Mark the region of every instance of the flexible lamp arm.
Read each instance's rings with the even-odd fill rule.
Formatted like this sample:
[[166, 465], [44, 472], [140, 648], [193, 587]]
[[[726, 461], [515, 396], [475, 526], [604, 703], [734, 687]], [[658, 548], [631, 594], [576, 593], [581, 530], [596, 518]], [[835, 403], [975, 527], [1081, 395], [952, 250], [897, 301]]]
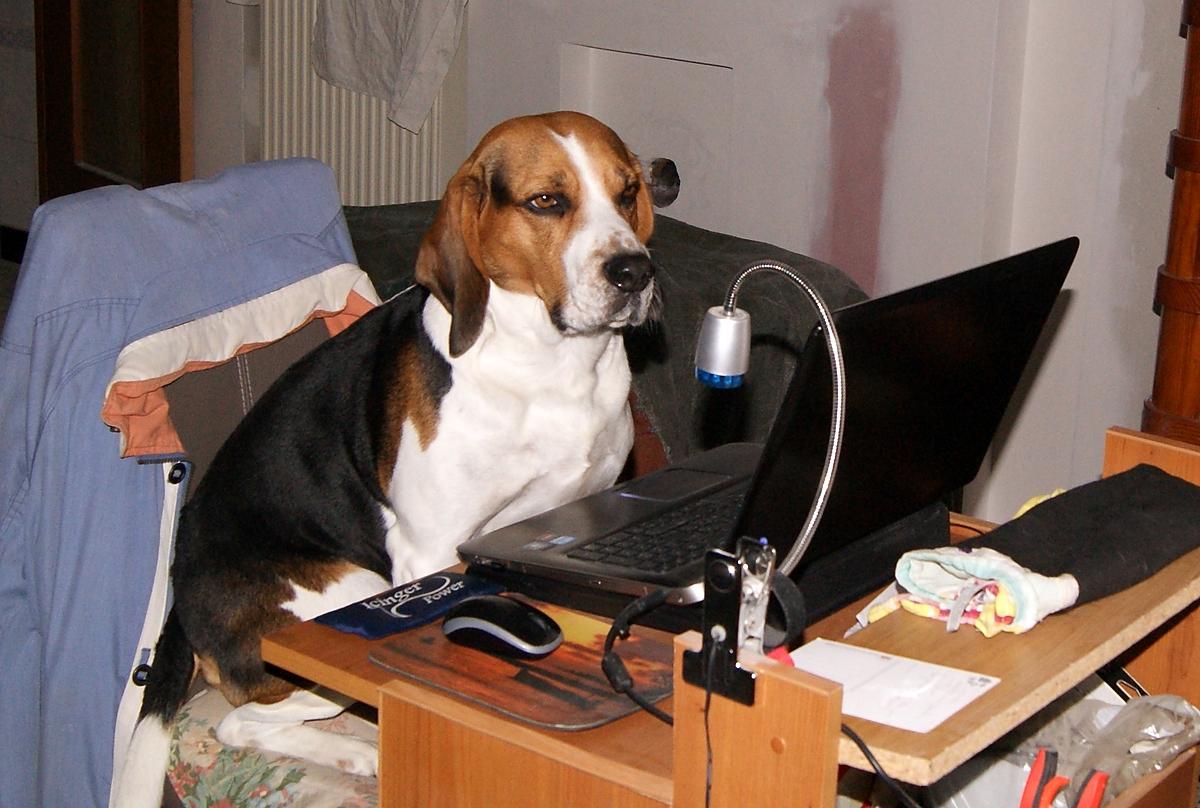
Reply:
[[820, 324], [825, 333], [831, 368], [832, 384], [832, 408], [829, 438], [824, 465], [811, 507], [797, 539], [779, 566], [781, 573], [791, 574], [808, 548], [829, 498], [841, 450], [845, 411], [845, 373], [841, 346], [830, 310], [815, 289], [792, 268], [780, 262], [767, 259], [750, 264], [736, 276], [730, 286], [723, 306], [709, 309], [702, 326], [696, 353], [696, 376], [704, 383], [717, 387], [734, 387], [739, 385], [748, 366], [750, 325], [749, 314], [736, 307], [736, 299], [742, 285], [750, 275], [767, 270], [782, 274], [806, 294], [817, 311]]

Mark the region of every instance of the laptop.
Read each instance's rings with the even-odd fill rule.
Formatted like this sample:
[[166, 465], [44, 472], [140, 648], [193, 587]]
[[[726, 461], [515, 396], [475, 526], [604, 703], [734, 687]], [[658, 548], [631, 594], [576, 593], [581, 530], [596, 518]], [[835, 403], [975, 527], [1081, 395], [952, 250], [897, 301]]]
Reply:
[[[975, 478], [1056, 300], [1078, 248], [1078, 238], [1069, 238], [1015, 256], [837, 310], [832, 314], [842, 346], [846, 380], [846, 409], [840, 461], [823, 517], [793, 576], [806, 596], [810, 619], [839, 607], [891, 578], [898, 555], [916, 546], [936, 546], [947, 542], [944, 500]], [[732, 443], [698, 454], [660, 470], [467, 541], [457, 551], [470, 566], [543, 598], [594, 609], [597, 595], [639, 596], [663, 586], [671, 591], [667, 603], [687, 605], [703, 600], [703, 555], [713, 546], [731, 550], [738, 536], [766, 537], [782, 560], [798, 536], [812, 502], [825, 459], [831, 414], [831, 375], [825, 336], [819, 324], [807, 339], [766, 444]], [[941, 507], [940, 530], [897, 531], [894, 527]]]

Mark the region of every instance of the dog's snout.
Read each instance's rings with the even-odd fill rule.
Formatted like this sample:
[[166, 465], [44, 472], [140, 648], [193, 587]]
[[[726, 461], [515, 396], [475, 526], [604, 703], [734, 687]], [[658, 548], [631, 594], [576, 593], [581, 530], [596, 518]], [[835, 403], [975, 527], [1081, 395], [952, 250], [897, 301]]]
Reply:
[[614, 286], [626, 293], [637, 293], [645, 289], [653, 277], [654, 273], [654, 266], [646, 255], [638, 253], [627, 253], [618, 255], [606, 261], [603, 268], [606, 279]]

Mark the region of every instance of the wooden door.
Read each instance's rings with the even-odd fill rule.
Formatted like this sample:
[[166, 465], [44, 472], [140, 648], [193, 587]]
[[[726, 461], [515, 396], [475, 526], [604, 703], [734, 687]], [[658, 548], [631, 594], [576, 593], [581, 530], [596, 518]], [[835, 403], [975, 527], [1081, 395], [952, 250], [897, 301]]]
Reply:
[[35, 7], [39, 132], [39, 191], [42, 200], [106, 184], [122, 183], [142, 188], [191, 177], [190, 99], [191, 95], [190, 0], [39, 0]]

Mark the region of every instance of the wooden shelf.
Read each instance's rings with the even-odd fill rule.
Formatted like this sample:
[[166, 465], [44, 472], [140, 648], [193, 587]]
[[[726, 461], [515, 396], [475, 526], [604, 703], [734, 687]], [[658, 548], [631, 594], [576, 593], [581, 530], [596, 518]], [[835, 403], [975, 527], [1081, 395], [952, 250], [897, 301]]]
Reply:
[[[1050, 616], [1029, 633], [986, 638], [970, 629], [948, 634], [942, 623], [898, 612], [859, 632], [847, 643], [999, 677], [1002, 682], [928, 734], [912, 733], [841, 715], [841, 687], [763, 658], [742, 660], [758, 672], [754, 708], [715, 697], [709, 704], [708, 724], [714, 752], [713, 804], [787, 803], [832, 806], [838, 763], [868, 768], [858, 749], [838, 732], [843, 719], [863, 737], [888, 773], [919, 786], [937, 781], [1112, 659], [1126, 653], [1151, 676], [1185, 686], [1185, 698], [1200, 700], [1191, 662], [1200, 639], [1193, 603], [1200, 599], [1200, 548], [1180, 558], [1143, 583], [1112, 596]], [[412, 682], [402, 681], [367, 659], [372, 642], [306, 622], [282, 630], [263, 640], [266, 661], [379, 708], [381, 731], [380, 793], [383, 806], [626, 806], [703, 806], [706, 738], [703, 691], [680, 680], [678, 654], [700, 645], [695, 632], [676, 638], [674, 730], [641, 713], [593, 730], [567, 733], [536, 729]], [[1200, 451], [1124, 430], [1109, 430], [1105, 470], [1108, 474], [1147, 460], [1179, 475], [1200, 479]], [[1194, 805], [1198, 757], [1191, 751], [1162, 772], [1138, 783], [1112, 804], [1120, 808]], [[861, 604], [853, 604], [805, 634], [838, 638]], [[959, 530], [985, 530], [986, 524], [967, 520]]]

